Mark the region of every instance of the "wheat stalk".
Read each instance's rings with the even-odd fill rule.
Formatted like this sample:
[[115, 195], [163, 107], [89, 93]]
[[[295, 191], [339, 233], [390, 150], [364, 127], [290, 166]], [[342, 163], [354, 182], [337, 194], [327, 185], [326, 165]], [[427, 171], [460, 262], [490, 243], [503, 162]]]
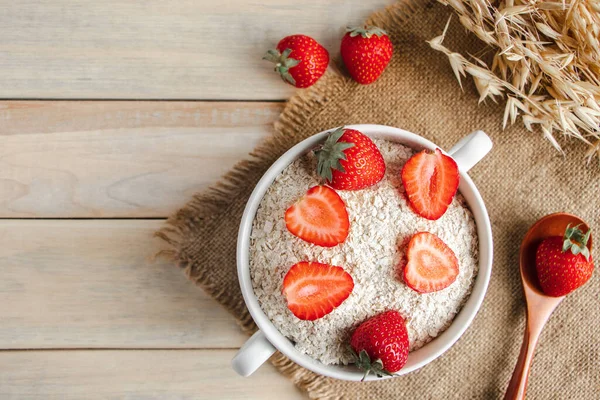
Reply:
[[577, 138], [589, 145], [589, 151], [585, 154], [589, 162], [595, 155], [600, 157], [600, 0], [565, 0], [561, 2], [533, 0], [507, 0], [498, 3], [487, 0], [437, 0], [443, 4], [451, 6], [455, 11], [461, 24], [496, 51], [490, 66], [473, 56], [466, 57], [447, 48], [443, 44], [450, 20], [441, 35], [428, 42], [433, 49], [443, 52], [448, 58], [452, 69], [462, 89], [462, 77], [471, 76], [480, 95], [480, 102], [487, 98], [494, 100], [507, 97], [503, 121], [503, 130], [509, 122], [514, 125], [519, 115], [526, 129], [532, 131], [537, 127], [556, 149], [563, 152], [555, 137], [555, 133]]

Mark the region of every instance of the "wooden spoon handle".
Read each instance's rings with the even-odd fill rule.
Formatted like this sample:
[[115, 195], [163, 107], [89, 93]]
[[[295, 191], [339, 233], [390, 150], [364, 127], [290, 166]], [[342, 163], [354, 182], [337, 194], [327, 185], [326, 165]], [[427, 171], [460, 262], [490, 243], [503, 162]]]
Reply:
[[524, 338], [516, 366], [504, 398], [506, 400], [520, 400], [525, 399], [525, 394], [532, 360], [534, 352], [541, 330], [542, 329], [536, 329], [533, 333], [531, 330], [528, 322], [526, 326]]

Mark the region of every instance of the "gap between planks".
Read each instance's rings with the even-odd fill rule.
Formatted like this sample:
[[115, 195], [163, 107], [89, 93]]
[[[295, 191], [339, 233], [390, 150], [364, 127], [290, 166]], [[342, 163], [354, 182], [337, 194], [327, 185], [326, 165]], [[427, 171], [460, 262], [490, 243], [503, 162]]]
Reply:
[[294, 91], [293, 87], [283, 84], [274, 72], [272, 64], [262, 60], [263, 54], [287, 34], [301, 33], [313, 37], [325, 46], [335, 59], [346, 26], [360, 25], [369, 14], [395, 0], [304, 0], [301, 7], [291, 4], [289, 0], [267, 0], [251, 2], [245, 0], [165, 1], [124, 2], [119, 0], [91, 1], [55, 0], [51, 2], [37, 1], [14, 1], [0, 13], [0, 86], [6, 98], [137, 98], [216, 99], [237, 98], [245, 100], [265, 99], [276, 100], [287, 99]]
[[80, 351], [41, 351], [0, 353], [0, 399], [5, 400], [29, 399], [33, 400], [110, 399], [123, 398], [134, 399], [241, 399], [248, 400], [253, 399], [270, 400], [307, 398], [294, 385], [271, 365], [264, 365], [249, 378], [238, 377], [229, 365], [236, 351], [226, 350], [208, 351], [204, 350], [170, 351]]
[[166, 102], [206, 103], [264, 103], [283, 104], [287, 102], [287, 99], [232, 99], [234, 98], [228, 99], [176, 99], [178, 98], [171, 99], [167, 98], [163, 99], [131, 98], [24, 98], [6, 98], [0, 97], [0, 102], [81, 102], [134, 102]]
[[226, 310], [187, 279], [181, 270], [168, 260], [150, 261], [157, 252], [166, 248], [166, 243], [152, 236], [154, 232], [164, 225], [162, 221], [133, 220], [127, 221], [101, 220], [0, 220], [0, 265], [2, 265], [0, 321], [0, 348], [7, 349], [78, 348], [200, 348], [238, 349], [247, 339], [233, 318]]
[[234, 351], [238, 351], [240, 347], [182, 347], [178, 348], [172, 347], [156, 347], [150, 348], [138, 347], [140, 348], [133, 347], [129, 348], [109, 347], [66, 347], [62, 348], [58, 347], [56, 348], [12, 348], [6, 349], [0, 348], [0, 353], [15, 352], [45, 352], [68, 351]]
[[246, 102], [240, 103], [218, 102], [116, 102], [104, 101], [82, 102], [58, 101], [0, 101], [0, 218], [166, 218], [187, 202], [193, 195], [213, 184], [236, 163], [247, 158], [259, 142], [273, 131], [273, 126], [283, 107], [282, 103]]
[[54, 217], [33, 217], [29, 218], [21, 217], [0, 217], [0, 221], [34, 221], [38, 220], [43, 221], [124, 221], [122, 220], [129, 221], [143, 220], [150, 221], [165, 221], [168, 219], [165, 217], [119, 217], [103, 218], [81, 217], [66, 217], [62, 218]]

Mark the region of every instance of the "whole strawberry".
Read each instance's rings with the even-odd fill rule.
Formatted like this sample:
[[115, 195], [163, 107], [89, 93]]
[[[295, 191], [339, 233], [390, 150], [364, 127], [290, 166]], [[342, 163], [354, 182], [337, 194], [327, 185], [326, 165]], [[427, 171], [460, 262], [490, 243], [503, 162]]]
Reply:
[[592, 258], [587, 247], [591, 231], [584, 234], [578, 226], [572, 227], [568, 226], [565, 233], [564, 237], [554, 236], [543, 240], [536, 251], [536, 266], [539, 282], [543, 292], [547, 295], [555, 297], [564, 296], [581, 286], [589, 280], [593, 272], [594, 267]]
[[344, 36], [341, 43], [341, 56], [351, 77], [357, 82], [361, 84], [369, 84], [378, 79], [387, 66], [391, 59], [393, 51], [393, 47], [390, 39], [385, 31], [377, 27], [370, 26], [355, 28], [347, 28], [347, 32]]
[[329, 54], [327, 50], [316, 41], [310, 37], [298, 34], [285, 37], [280, 41], [275, 49], [269, 50], [263, 58], [264, 59], [275, 63], [275, 71], [279, 73], [284, 82], [288, 83], [298, 88], [305, 88], [314, 84], [326, 71], [329, 61]]
[[315, 152], [318, 158], [318, 174], [327, 180], [331, 187], [340, 190], [359, 190], [373, 185], [381, 181], [385, 173], [385, 162], [378, 148], [369, 137], [356, 130], [340, 128], [331, 133], [321, 148]]
[[350, 344], [352, 349], [355, 353], [356, 365], [360, 368], [365, 371], [364, 380], [369, 372], [373, 372], [379, 377], [386, 375], [390, 376], [395, 372], [399, 371], [406, 363], [409, 351], [409, 344], [408, 335], [404, 319], [396, 310], [390, 310], [375, 316], [362, 323], [354, 332], [351, 337]]

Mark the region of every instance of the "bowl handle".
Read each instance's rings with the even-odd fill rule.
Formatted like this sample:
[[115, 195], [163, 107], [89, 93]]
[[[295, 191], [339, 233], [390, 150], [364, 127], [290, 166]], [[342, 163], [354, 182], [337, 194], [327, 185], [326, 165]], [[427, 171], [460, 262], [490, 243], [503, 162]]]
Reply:
[[276, 351], [275, 347], [269, 342], [263, 332], [259, 330], [242, 346], [231, 362], [232, 368], [240, 375], [246, 377], [255, 372], [263, 363], [267, 361], [272, 354]]
[[452, 147], [448, 153], [456, 162], [460, 171], [463, 172], [467, 172], [485, 156], [492, 148], [492, 142], [488, 135], [480, 130], [472, 133], [462, 139]]

